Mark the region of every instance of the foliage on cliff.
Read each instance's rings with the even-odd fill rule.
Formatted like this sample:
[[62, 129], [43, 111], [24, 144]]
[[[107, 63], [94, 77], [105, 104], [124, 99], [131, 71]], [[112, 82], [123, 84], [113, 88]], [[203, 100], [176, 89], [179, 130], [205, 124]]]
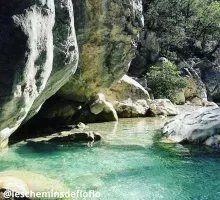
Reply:
[[[181, 58], [183, 59], [195, 57], [202, 58], [206, 58], [209, 60], [213, 60], [212, 55], [220, 46], [220, 2], [215, 0], [147, 0], [143, 0], [145, 23], [146, 29], [156, 32], [160, 46], [161, 50], [160, 55], [172, 59]], [[212, 45], [209, 43], [212, 42]]]
[[148, 87], [151, 88], [153, 94], [156, 99], [165, 98], [169, 98], [167, 99], [173, 100], [175, 94], [180, 91], [187, 86], [187, 82], [186, 82], [185, 78], [181, 77], [177, 66], [171, 62], [167, 61], [168, 62], [164, 62], [162, 66], [154, 66], [152, 67], [147, 75], [148, 77]]

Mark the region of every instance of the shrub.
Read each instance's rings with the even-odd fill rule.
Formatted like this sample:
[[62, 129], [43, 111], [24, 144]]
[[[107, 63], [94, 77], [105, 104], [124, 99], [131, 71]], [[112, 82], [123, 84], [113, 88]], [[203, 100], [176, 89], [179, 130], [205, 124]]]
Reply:
[[155, 98], [167, 98], [173, 101], [176, 93], [182, 91], [182, 89], [186, 87], [187, 86], [187, 82], [184, 78], [180, 76], [180, 72], [175, 64], [172, 63], [168, 61], [162, 64], [162, 66], [155, 66], [151, 67], [149, 73], [147, 74], [148, 80], [148, 86], [152, 91], [153, 94]]

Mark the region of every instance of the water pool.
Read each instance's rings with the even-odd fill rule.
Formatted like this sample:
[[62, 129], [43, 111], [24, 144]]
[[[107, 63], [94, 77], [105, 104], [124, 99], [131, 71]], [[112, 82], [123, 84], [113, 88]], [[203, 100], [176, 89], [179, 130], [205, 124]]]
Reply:
[[48, 177], [64, 181], [71, 190], [95, 190], [100, 192], [102, 200], [173, 200], [220, 200], [220, 151], [210, 149], [205, 147], [185, 146], [174, 144], [166, 144], [159, 142], [158, 138], [159, 130], [164, 123], [163, 119], [151, 118], [143, 119], [122, 119], [118, 122], [110, 123], [93, 124], [89, 125], [91, 129], [100, 132], [103, 136], [103, 141], [95, 144], [92, 148], [84, 144], [48, 145], [44, 144], [32, 145], [25, 145], [19, 144], [11, 146], [7, 152], [0, 155], [0, 171], [9, 170], [25, 170], [39, 173]]

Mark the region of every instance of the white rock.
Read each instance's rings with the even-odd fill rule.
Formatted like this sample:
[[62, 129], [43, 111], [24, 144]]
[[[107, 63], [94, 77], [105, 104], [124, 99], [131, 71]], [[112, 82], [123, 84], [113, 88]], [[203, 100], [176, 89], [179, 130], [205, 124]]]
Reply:
[[145, 90], [143, 86], [142, 86], [136, 81], [130, 77], [126, 75], [122, 77], [121, 80], [116, 83], [113, 87], [108, 90], [103, 91], [105, 95], [107, 101], [111, 102], [113, 104], [116, 102], [121, 102], [130, 99], [133, 101], [136, 101], [140, 99], [146, 100], [150, 99], [150, 97], [148, 91]]
[[219, 139], [220, 131], [220, 108], [218, 107], [210, 107], [206, 108], [202, 108], [198, 110], [192, 112], [179, 115], [166, 124], [163, 129], [163, 133], [167, 134], [169, 139], [170, 139], [175, 142], [181, 143], [182, 142], [200, 143], [204, 143], [207, 145], [218, 145]]
[[135, 102], [133, 102], [130, 98], [129, 100], [121, 102], [119, 102], [114, 105], [115, 109], [117, 112], [119, 117], [125, 118], [138, 117], [142, 117], [146, 116], [147, 112], [149, 108], [148, 104], [147, 104], [146, 100], [139, 100]]
[[100, 93], [98, 94], [97, 95], [96, 100], [90, 105], [90, 109], [91, 113], [95, 114], [96, 115], [101, 114], [102, 117], [106, 119], [104, 120], [111, 121], [117, 121], [118, 119], [117, 113], [114, 108], [112, 104], [105, 99], [105, 95], [101, 93]]

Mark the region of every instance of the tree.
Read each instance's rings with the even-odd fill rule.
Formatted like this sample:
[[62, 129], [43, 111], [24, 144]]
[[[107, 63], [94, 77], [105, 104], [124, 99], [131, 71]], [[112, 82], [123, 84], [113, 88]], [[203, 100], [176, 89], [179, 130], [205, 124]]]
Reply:
[[[220, 45], [220, 2], [215, 0], [147, 0], [143, 0], [145, 24], [146, 29], [156, 32], [160, 44], [161, 52], [161, 56], [166, 57], [172, 60], [181, 58], [185, 59], [190, 58], [195, 56], [201, 58], [206, 57], [210, 60], [210, 53], [212, 53], [218, 49]], [[216, 45], [211, 48], [207, 49], [206, 46], [211, 41], [216, 41]]]

